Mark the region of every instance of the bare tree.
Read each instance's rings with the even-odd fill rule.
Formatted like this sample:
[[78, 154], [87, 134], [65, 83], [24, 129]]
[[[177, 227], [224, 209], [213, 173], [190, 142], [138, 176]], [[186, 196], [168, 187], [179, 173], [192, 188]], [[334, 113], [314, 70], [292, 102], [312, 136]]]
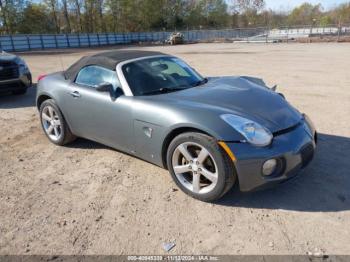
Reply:
[[105, 32], [107, 31], [106, 29], [106, 25], [104, 19], [103, 13], [104, 1], [102, 0], [98, 0], [98, 12], [100, 24], [100, 28], [101, 32]]
[[63, 13], [66, 21], [67, 27], [68, 34], [69, 33], [71, 33], [71, 28], [69, 16], [68, 9], [68, 5], [67, 0], [62, 0], [63, 6]]
[[118, 26], [119, 17], [121, 14], [120, 1], [111, 0], [107, 0], [106, 3], [107, 7], [110, 11], [111, 15], [111, 27], [113, 32], [115, 32], [119, 29]]
[[4, 28], [5, 28], [5, 32], [8, 33], [9, 33], [10, 30], [9, 29], [7, 19], [7, 15], [6, 8], [3, 4], [3, 2], [4, 1], [0, 0], [0, 6], [1, 16]]
[[95, 1], [93, 0], [84, 0], [84, 10], [85, 10], [84, 14], [86, 30], [88, 32], [95, 32], [95, 24], [96, 26], [95, 19]]
[[254, 11], [261, 11], [265, 6], [265, 1], [263, 0], [233, 0], [235, 7], [236, 5], [241, 12]]
[[79, 32], [83, 32], [82, 16], [81, 11], [81, 7], [82, 5], [81, 0], [70, 0], [73, 6], [75, 15], [77, 20], [76, 19], [77, 25], [77, 31]]
[[24, 2], [20, 0], [4, 0], [0, 1], [0, 8], [2, 23], [6, 33], [11, 34], [16, 33], [16, 28], [20, 13], [23, 12]]
[[54, 22], [56, 30], [56, 33], [60, 33], [60, 27], [59, 20], [57, 12], [58, 6], [57, 8], [58, 4], [57, 0], [47, 0], [45, 1], [50, 10], [53, 17]]

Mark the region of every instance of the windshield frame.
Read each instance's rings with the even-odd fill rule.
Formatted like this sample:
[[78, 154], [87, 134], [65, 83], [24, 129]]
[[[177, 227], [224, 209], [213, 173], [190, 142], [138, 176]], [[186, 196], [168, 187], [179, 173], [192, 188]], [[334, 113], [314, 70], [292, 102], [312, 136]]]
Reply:
[[205, 79], [204, 77], [193, 68], [184, 61], [181, 59], [175, 56], [169, 55], [157, 55], [153, 56], [149, 56], [141, 57], [134, 59], [127, 60], [117, 64], [116, 69], [117, 74], [121, 85], [124, 92], [125, 96], [134, 96], [134, 95], [124, 75], [123, 70], [123, 66], [130, 63], [137, 61], [149, 59], [158, 58], [163, 58], [161, 57], [168, 58], [173, 58], [178, 59], [182, 62], [184, 63], [192, 69], [200, 78]]

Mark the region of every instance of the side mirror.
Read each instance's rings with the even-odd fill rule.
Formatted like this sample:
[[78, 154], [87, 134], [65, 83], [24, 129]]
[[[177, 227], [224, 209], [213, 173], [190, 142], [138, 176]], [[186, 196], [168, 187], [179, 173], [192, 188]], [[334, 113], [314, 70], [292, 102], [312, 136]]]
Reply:
[[120, 88], [118, 87], [115, 91], [112, 84], [107, 82], [104, 82], [95, 87], [96, 90], [100, 92], [109, 92], [110, 95], [113, 101], [117, 99], [119, 96], [124, 95], [123, 90]]
[[107, 82], [104, 82], [100, 84], [95, 87], [96, 90], [100, 92], [109, 92], [113, 91], [113, 86], [112, 84]]
[[282, 98], [286, 99], [284, 95], [285, 94], [279, 93], [278, 93]]

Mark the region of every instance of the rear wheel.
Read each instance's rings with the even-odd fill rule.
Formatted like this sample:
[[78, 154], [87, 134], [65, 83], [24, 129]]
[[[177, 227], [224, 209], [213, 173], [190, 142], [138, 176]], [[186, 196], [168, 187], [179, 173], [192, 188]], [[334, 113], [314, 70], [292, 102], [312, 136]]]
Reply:
[[222, 197], [234, 184], [236, 177], [232, 161], [217, 143], [217, 141], [211, 137], [204, 134], [191, 132], [182, 134], [178, 136], [170, 143], [167, 154], [167, 165], [174, 181], [181, 189], [181, 190], [195, 198], [204, 201], [214, 201]]
[[59, 145], [63, 145], [73, 141], [76, 137], [72, 134], [61, 112], [53, 99], [48, 99], [43, 102], [40, 107], [40, 116], [42, 127], [46, 135], [52, 143]]

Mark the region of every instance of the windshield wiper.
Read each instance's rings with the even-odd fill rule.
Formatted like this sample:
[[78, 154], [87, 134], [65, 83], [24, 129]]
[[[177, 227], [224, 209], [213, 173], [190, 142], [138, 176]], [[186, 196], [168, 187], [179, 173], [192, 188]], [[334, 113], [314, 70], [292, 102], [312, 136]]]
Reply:
[[143, 92], [142, 95], [147, 95], [156, 94], [161, 93], [159, 94], [166, 93], [182, 90], [186, 89], [189, 87], [185, 88], [181, 87], [173, 88], [169, 88], [163, 87], [165, 88], [161, 88], [154, 90], [152, 90], [147, 92]]
[[198, 81], [193, 84], [194, 87], [202, 85], [208, 82], [208, 78], [203, 78], [202, 80]]

